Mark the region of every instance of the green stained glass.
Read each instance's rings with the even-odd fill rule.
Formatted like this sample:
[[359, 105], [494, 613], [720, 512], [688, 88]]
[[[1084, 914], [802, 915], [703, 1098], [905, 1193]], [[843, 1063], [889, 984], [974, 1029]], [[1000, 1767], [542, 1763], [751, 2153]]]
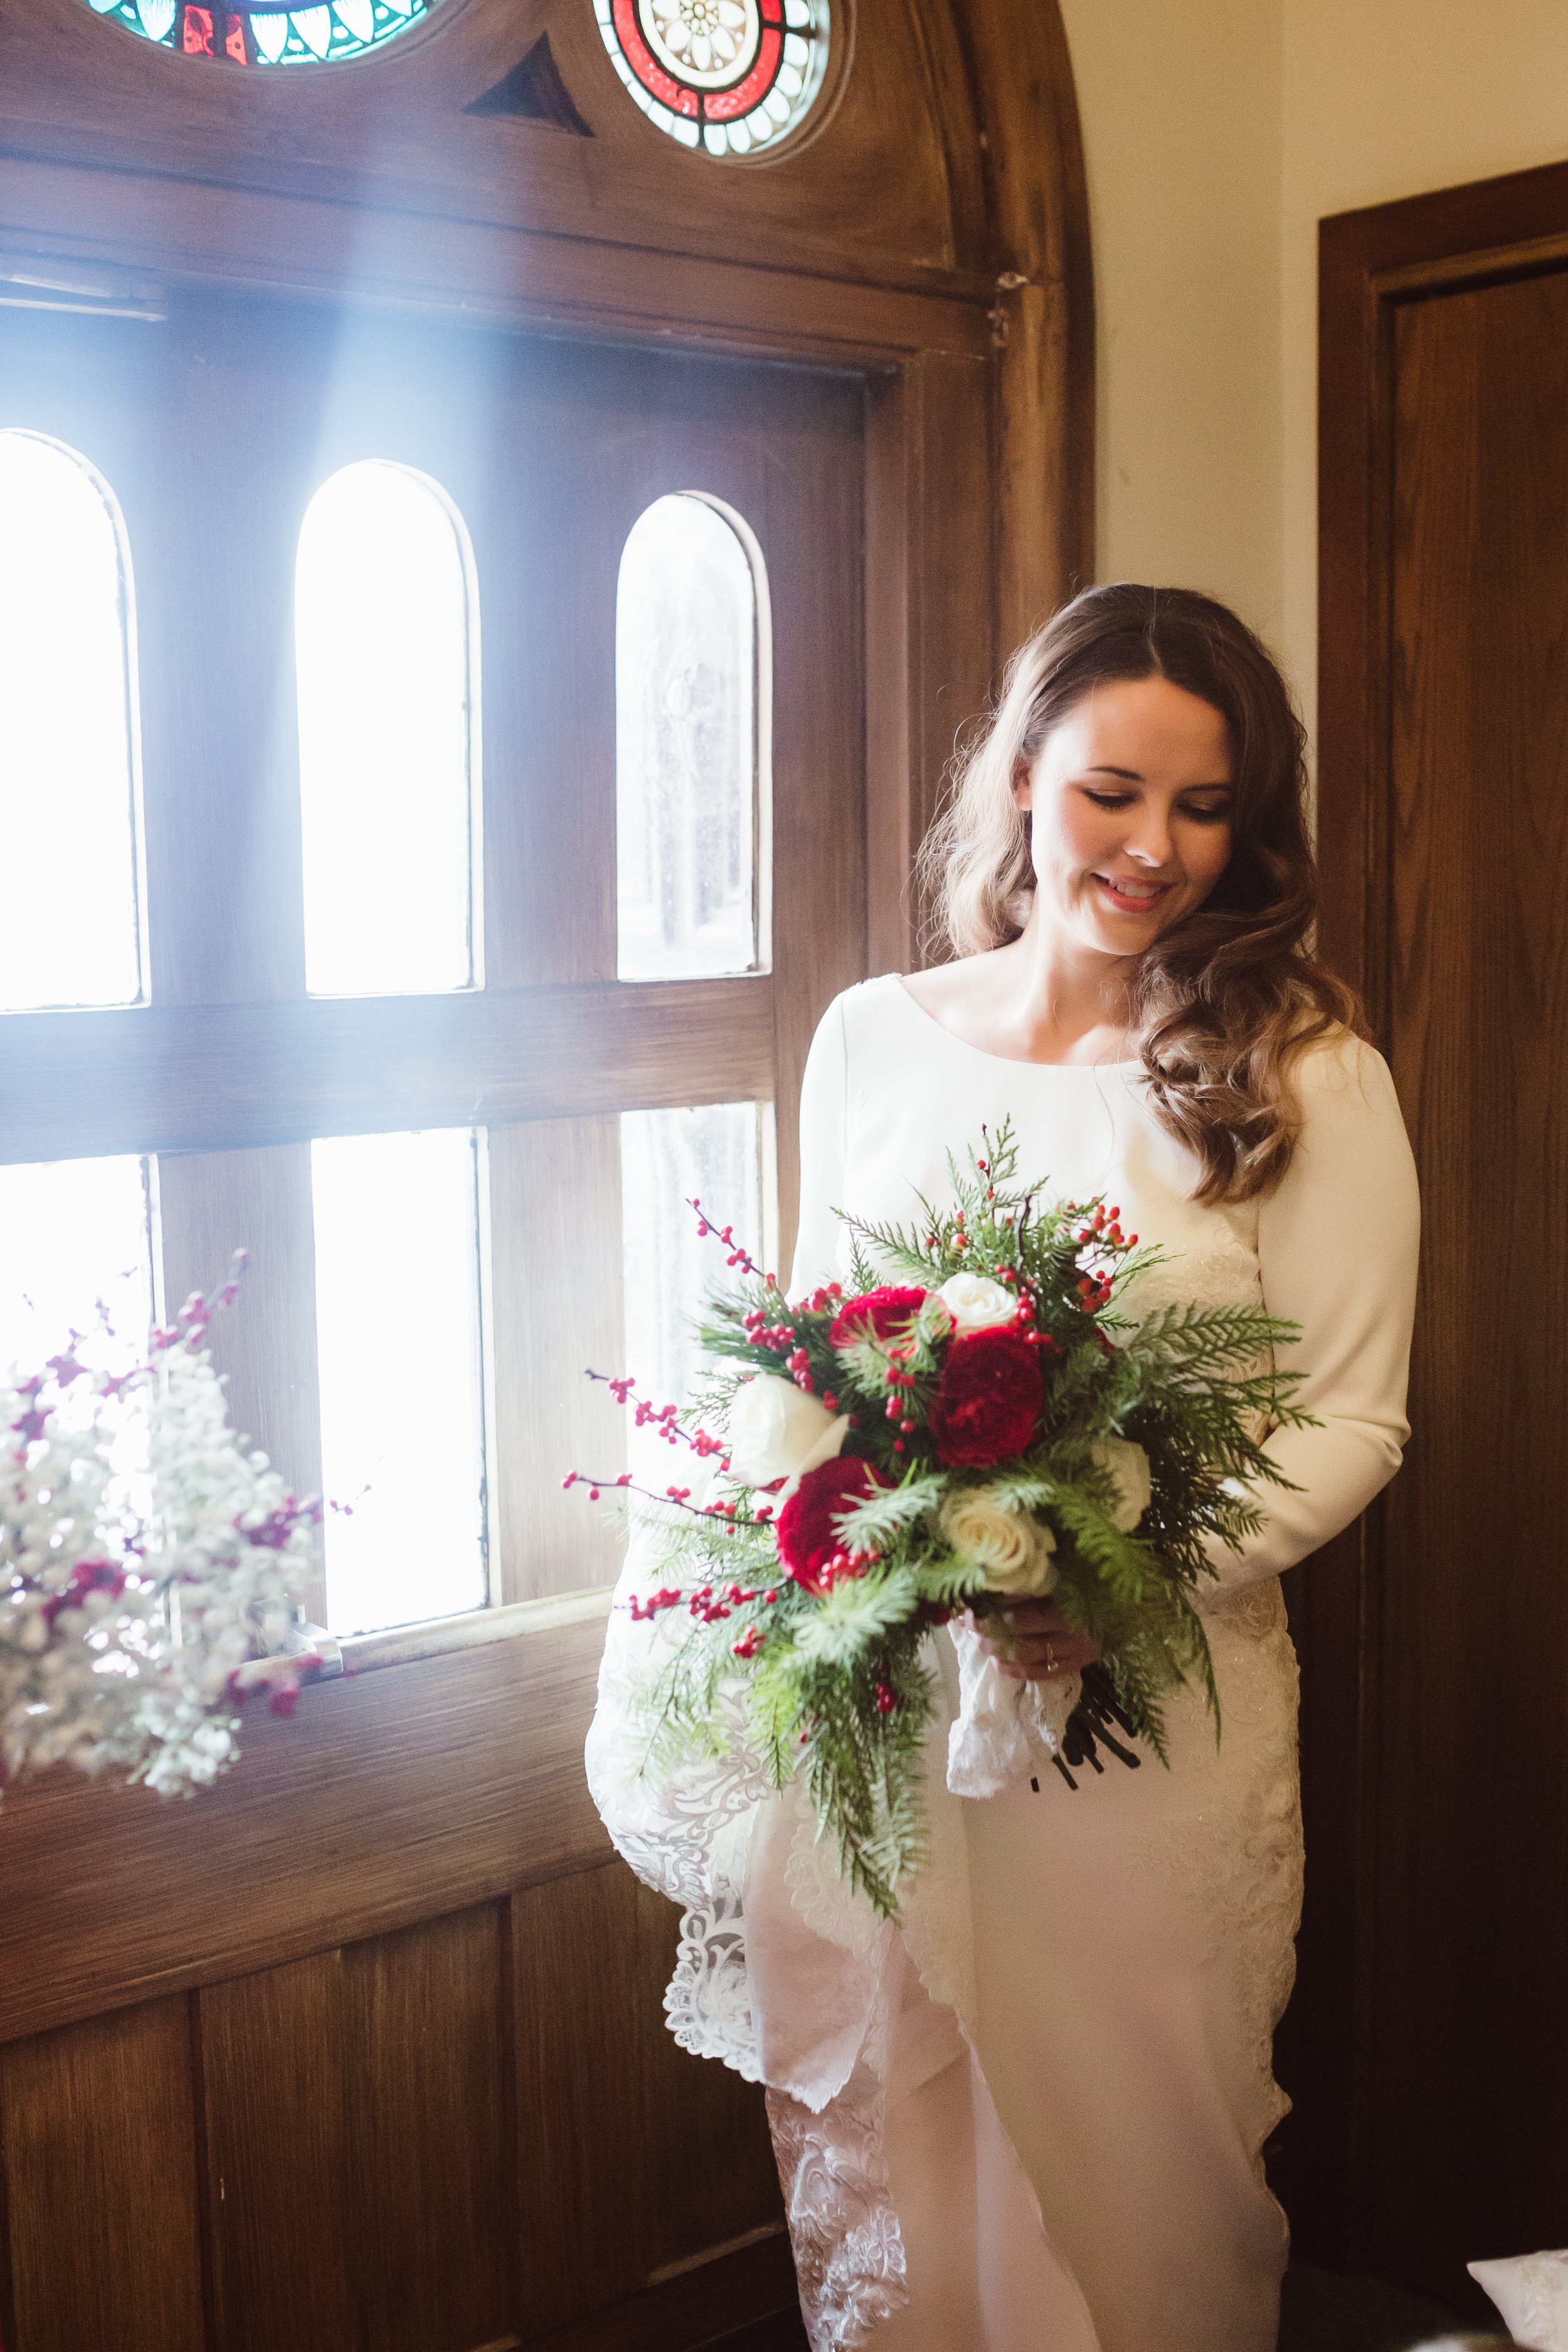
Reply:
[[195, 0], [87, 0], [96, 13], [142, 37], [187, 56], [234, 64], [265, 66], [336, 62], [363, 55], [391, 39], [425, 16], [435, 0], [323, 0], [325, 4], [289, 10], [201, 5]]

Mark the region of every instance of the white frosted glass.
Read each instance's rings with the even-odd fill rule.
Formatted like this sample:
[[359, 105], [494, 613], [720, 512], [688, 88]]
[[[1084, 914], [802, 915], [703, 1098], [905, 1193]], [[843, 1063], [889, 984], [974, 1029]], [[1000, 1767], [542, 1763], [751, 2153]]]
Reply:
[[[737, 1280], [716, 1237], [702, 1238], [688, 1202], [695, 1197], [763, 1263], [772, 1190], [771, 1126], [763, 1105], [734, 1103], [688, 1108], [627, 1112], [621, 1117], [622, 1211], [625, 1295], [626, 1369], [637, 1378], [638, 1394], [660, 1405], [686, 1402], [700, 1361], [694, 1328], [708, 1297]], [[637, 1482], [659, 1493], [670, 1484], [689, 1485], [697, 1458], [659, 1440], [647, 1425], [639, 1431], [628, 1405], [628, 1465]]]
[[[147, 1162], [132, 1156], [0, 1166], [0, 1370], [35, 1370], [66, 1346], [73, 1329], [84, 1336], [78, 1355], [96, 1368], [122, 1370], [144, 1352], [153, 1307]], [[110, 1330], [99, 1328], [98, 1301], [109, 1311]]]
[[0, 430], [0, 860], [5, 877], [4, 917], [0, 921], [0, 1008], [124, 1004], [142, 995], [136, 807], [128, 627], [130, 593], [113, 509], [94, 470], [64, 446], [27, 431]]
[[315, 494], [300, 530], [296, 579], [296, 632], [308, 990], [331, 996], [436, 992], [467, 987], [476, 979], [473, 796], [478, 744], [471, 690], [477, 673], [477, 619], [461, 530], [443, 495], [424, 477], [400, 466], [370, 460], [342, 468]]
[[312, 54], [323, 59], [329, 51], [331, 35], [331, 11], [329, 6], [321, 5], [293, 12], [290, 20], [300, 38]]
[[618, 974], [623, 980], [644, 981], [744, 971], [757, 965], [758, 598], [752, 562], [740, 537], [713, 505], [696, 496], [670, 495], [653, 502], [628, 534], [620, 566], [616, 614]]
[[325, 1515], [325, 1563], [330, 1623], [339, 1633], [369, 1631], [479, 1608], [486, 1602], [483, 1415], [475, 1138], [464, 1129], [317, 1140], [312, 1146], [318, 1350], [324, 1492], [331, 1506]]

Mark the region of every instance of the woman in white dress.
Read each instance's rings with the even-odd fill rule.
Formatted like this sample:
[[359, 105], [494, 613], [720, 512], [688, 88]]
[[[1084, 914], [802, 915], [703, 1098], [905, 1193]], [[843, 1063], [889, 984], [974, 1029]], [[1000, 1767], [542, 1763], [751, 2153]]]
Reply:
[[928, 1753], [932, 1857], [889, 1927], [844, 1887], [796, 1786], [777, 1797], [739, 1737], [730, 1756], [650, 1776], [637, 1715], [639, 1631], [614, 1612], [588, 1764], [595, 1798], [621, 1852], [688, 1912], [668, 2011], [677, 2039], [765, 2083], [813, 2352], [1273, 2352], [1288, 2235], [1259, 2154], [1285, 2104], [1271, 2077], [1270, 2038], [1290, 1986], [1302, 1865], [1296, 1769], [1297, 1675], [1278, 1576], [1349, 1523], [1399, 1465], [1418, 1220], [1413, 1165], [1388, 1070], [1356, 1034], [1354, 1003], [1309, 954], [1314, 904], [1300, 730], [1275, 665], [1234, 614], [1201, 595], [1124, 585], [1087, 592], [1026, 646], [925, 854], [955, 961], [853, 988], [828, 1008], [813, 1045], [801, 1106], [801, 1215], [792, 1296], [846, 1272], [839, 1211], [900, 1223], [946, 1186], [946, 1157], [1010, 1117], [1024, 1176], [1076, 1199], [1107, 1193], [1142, 1238], [1166, 1249], [1142, 1297], [1253, 1302], [1300, 1326], [1300, 1400], [1319, 1425], [1273, 1433], [1268, 1444], [1291, 1486], [1259, 1490], [1266, 1524], [1200, 1596], [1222, 1697], [1220, 1742], [1196, 1697], [1170, 1709], [1171, 1763], [1060, 1781], [1018, 1701], [1026, 1678], [1070, 1678], [1089, 1654], [1047, 1601], [1017, 1603], [1005, 1662], [966, 1623], [932, 1639], [948, 1701]]

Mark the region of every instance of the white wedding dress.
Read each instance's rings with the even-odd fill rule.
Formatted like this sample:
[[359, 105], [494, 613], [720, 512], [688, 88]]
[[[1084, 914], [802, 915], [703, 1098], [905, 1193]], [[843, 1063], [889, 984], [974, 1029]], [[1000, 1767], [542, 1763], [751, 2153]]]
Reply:
[[[849, 991], [828, 1009], [811, 1053], [801, 1109], [802, 1213], [792, 1296], [846, 1270], [837, 1207], [873, 1220], [910, 1220], [915, 1191], [947, 1197], [946, 1159], [1012, 1118], [1023, 1177], [1076, 1200], [1106, 1193], [1131, 1229], [1171, 1253], [1142, 1297], [1257, 1302], [1300, 1326], [1301, 1402], [1322, 1425], [1275, 1433], [1268, 1446], [1297, 1491], [1263, 1489], [1267, 1525], [1202, 1600], [1223, 1706], [1221, 1741], [1196, 1699], [1171, 1709], [1171, 1764], [1082, 1773], [1075, 1794], [1049, 1769], [1021, 1685], [1001, 1678], [963, 1632], [932, 1637], [947, 1704], [927, 1751], [933, 1855], [892, 1929], [846, 1889], [796, 1787], [777, 1797], [745, 1748], [654, 1778], [647, 1772], [636, 1690], [651, 1639], [679, 1638], [679, 1612], [652, 1633], [614, 1611], [587, 1763], [595, 1797], [619, 1851], [687, 1914], [667, 2008], [678, 2041], [764, 2083], [813, 2352], [1273, 2352], [1287, 2227], [1264, 2182], [1259, 2150], [1285, 2105], [1271, 2076], [1270, 2037], [1291, 1983], [1302, 1866], [1296, 1759], [1297, 1671], [1277, 1575], [1345, 1526], [1383, 1486], [1399, 1462], [1418, 1233], [1414, 1170], [1392, 1082], [1377, 1055], [1346, 1035], [1314, 1048], [1298, 1068], [1305, 1124], [1286, 1179], [1263, 1202], [1214, 1209], [1191, 1201], [1194, 1164], [1144, 1108], [1139, 1067], [1026, 1065], [990, 1055], [947, 1033], [890, 975]], [[646, 1581], [631, 1562], [619, 1598]]]

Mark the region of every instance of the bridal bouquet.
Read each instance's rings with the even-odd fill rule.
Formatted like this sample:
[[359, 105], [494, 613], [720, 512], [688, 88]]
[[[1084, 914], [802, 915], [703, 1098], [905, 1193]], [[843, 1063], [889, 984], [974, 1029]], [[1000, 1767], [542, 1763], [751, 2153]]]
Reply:
[[[315, 1547], [320, 1504], [297, 1502], [278, 1475], [230, 1429], [222, 1383], [205, 1344], [212, 1305], [195, 1295], [173, 1328], [154, 1330], [146, 1357], [126, 1374], [94, 1371], [75, 1355], [79, 1335], [38, 1371], [0, 1375], [0, 1782], [60, 1761], [91, 1771], [113, 1764], [163, 1793], [188, 1793], [211, 1782], [237, 1756], [240, 1706], [249, 1691], [265, 1688], [274, 1712], [289, 1713], [301, 1681], [320, 1664], [299, 1633], [300, 1591]], [[231, 1303], [236, 1273], [214, 1303]]]
[[[712, 1304], [700, 1333], [707, 1364], [691, 1411], [637, 1399], [637, 1416], [698, 1456], [699, 1470], [632, 1505], [659, 1580], [629, 1605], [649, 1630], [646, 1699], [653, 1748], [724, 1746], [738, 1687], [749, 1729], [779, 1788], [803, 1771], [820, 1826], [836, 1840], [843, 1874], [886, 1916], [896, 1916], [897, 1887], [921, 1862], [921, 1749], [933, 1709], [934, 1673], [921, 1649], [929, 1630], [963, 1609], [984, 1617], [1005, 1646], [1006, 1604], [1046, 1594], [1098, 1651], [1062, 1748], [1092, 1759], [1097, 1734], [1131, 1763], [1110, 1724], [1165, 1758], [1162, 1703], [1185, 1685], [1198, 1687], [1219, 1726], [1212, 1664], [1194, 1596], [1211, 1570], [1205, 1543], [1237, 1544], [1262, 1521], [1241, 1481], [1284, 1482], [1255, 1434], [1260, 1423], [1302, 1423], [1289, 1399], [1300, 1376], [1260, 1368], [1296, 1329], [1253, 1307], [1169, 1305], [1139, 1319], [1123, 1302], [1129, 1284], [1161, 1257], [1125, 1231], [1114, 1203], [1051, 1203], [1017, 1181], [1016, 1148], [1006, 1127], [952, 1171], [952, 1202], [907, 1228], [845, 1219], [854, 1247], [850, 1287], [833, 1282], [792, 1304], [722, 1229], [740, 1289]], [[636, 1383], [610, 1383], [624, 1402]]]

